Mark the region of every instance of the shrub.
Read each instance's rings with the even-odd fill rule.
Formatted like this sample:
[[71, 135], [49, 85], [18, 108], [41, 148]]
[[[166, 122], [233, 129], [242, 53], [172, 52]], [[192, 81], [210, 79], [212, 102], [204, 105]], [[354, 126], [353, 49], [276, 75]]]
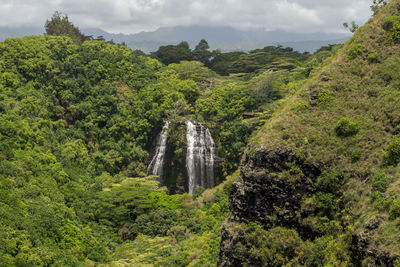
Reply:
[[330, 91], [324, 90], [320, 92], [319, 93], [317, 97], [317, 101], [319, 105], [324, 105], [328, 103], [332, 100], [333, 97], [332, 96], [329, 92]]
[[335, 204], [336, 198], [334, 194], [330, 193], [327, 193], [319, 192], [314, 195], [314, 199], [316, 207], [319, 211], [321, 216], [330, 216], [335, 209]]
[[196, 199], [205, 191], [205, 188], [201, 186], [199, 187], [198, 187], [194, 190], [193, 194], [193, 198]]
[[335, 238], [332, 236], [327, 235], [317, 238], [313, 242], [307, 241], [307, 250], [304, 256], [306, 260], [305, 262], [305, 266], [351, 266], [351, 258], [349, 250], [351, 238], [348, 238], [348, 234], [342, 234]]
[[248, 261], [245, 265], [253, 265], [257, 262], [259, 266], [283, 266], [289, 265], [290, 262], [301, 262], [305, 249], [304, 243], [300, 237], [296, 230], [283, 228], [284, 227], [276, 227], [267, 231], [261, 226], [254, 223], [250, 223], [246, 227], [243, 239], [244, 242], [238, 242], [236, 245], [237, 257], [241, 258], [244, 262]]
[[398, 73], [400, 72], [400, 63], [399, 59], [394, 61], [388, 61], [378, 67], [378, 73], [379, 77], [381, 77], [383, 81], [387, 82], [386, 83], [392, 82], [396, 83], [394, 85], [396, 88], [400, 81]]
[[323, 171], [323, 172], [320, 177], [318, 177], [316, 185], [318, 190], [321, 191], [336, 194], [338, 193], [341, 185], [346, 177], [346, 176], [341, 170], [337, 169], [333, 169], [328, 171]]
[[389, 212], [390, 219], [393, 220], [399, 217], [400, 217], [400, 199], [397, 199], [391, 206]]
[[387, 164], [392, 165], [397, 165], [400, 161], [400, 136], [394, 136], [389, 144], [390, 145], [387, 145], [383, 153], [384, 160], [385, 160]]
[[177, 213], [173, 210], [163, 209], [165, 210], [159, 210], [155, 212], [150, 213], [149, 215], [145, 214], [138, 216], [135, 222], [131, 227], [131, 231], [135, 236], [141, 233], [150, 236], [165, 236], [170, 228], [178, 223], [178, 217]]
[[191, 231], [183, 226], [179, 225], [180, 226], [174, 226], [170, 228], [167, 232], [167, 235], [172, 237], [175, 241], [177, 243], [189, 238], [191, 235]]
[[390, 33], [390, 38], [393, 42], [398, 43], [400, 40], [400, 16], [390, 16], [386, 18], [383, 23], [383, 28]]
[[361, 156], [361, 151], [359, 150], [354, 150], [353, 152], [352, 150], [350, 157], [351, 155], [351, 161], [354, 163], [360, 160]]
[[388, 31], [392, 30], [393, 27], [396, 22], [400, 20], [400, 17], [398, 16], [388, 16], [390, 17], [386, 17], [384, 21], [382, 26], [384, 30]]
[[347, 60], [352, 60], [356, 58], [363, 53], [364, 47], [362, 44], [352, 44], [349, 48], [349, 50], [347, 56]]
[[349, 118], [343, 117], [337, 123], [335, 129], [337, 136], [342, 137], [347, 137], [352, 136], [358, 133], [359, 129], [358, 123], [355, 122]]
[[376, 53], [372, 53], [368, 55], [368, 61], [371, 63], [377, 63], [378, 61], [378, 55]]
[[374, 201], [375, 208], [380, 211], [387, 211], [389, 207], [392, 202], [392, 198], [386, 198], [381, 192], [377, 191], [373, 191], [371, 194], [371, 197]]
[[383, 172], [380, 171], [376, 173], [375, 174], [372, 180], [372, 187], [374, 191], [385, 192], [387, 188], [390, 183], [390, 178]]

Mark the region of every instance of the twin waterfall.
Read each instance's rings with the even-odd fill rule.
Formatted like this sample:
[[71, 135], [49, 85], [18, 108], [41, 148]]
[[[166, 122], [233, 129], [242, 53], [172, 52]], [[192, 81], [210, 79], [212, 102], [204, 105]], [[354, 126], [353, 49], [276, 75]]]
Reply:
[[[188, 120], [185, 121], [186, 131], [186, 140], [187, 144], [186, 153], [186, 162], [187, 186], [188, 192], [192, 194], [197, 187], [211, 188], [211, 187], [215, 186], [214, 171], [215, 143], [208, 128], [197, 122]], [[168, 130], [170, 123], [166, 122], [157, 140], [155, 154], [147, 169], [148, 174], [159, 175], [162, 180], [164, 160], [167, 147], [167, 140]]]
[[209, 131], [209, 129], [198, 123], [194, 123], [191, 121], [186, 121], [186, 136], [187, 144], [186, 165], [188, 177], [188, 189], [189, 193], [193, 193], [195, 188], [201, 186], [205, 188], [210, 188], [215, 185], [214, 178], [214, 155], [215, 145], [212, 137]]
[[170, 122], [167, 121], [163, 127], [162, 131], [158, 137], [158, 138], [156, 146], [155, 154], [147, 169], [147, 174], [150, 174], [157, 175], [161, 178], [162, 176], [163, 166], [165, 154], [167, 146], [167, 140], [168, 130]]

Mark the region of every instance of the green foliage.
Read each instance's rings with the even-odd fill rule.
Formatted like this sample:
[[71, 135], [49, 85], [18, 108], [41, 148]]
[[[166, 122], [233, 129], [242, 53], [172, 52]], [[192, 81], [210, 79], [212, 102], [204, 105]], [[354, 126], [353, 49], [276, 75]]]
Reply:
[[259, 98], [257, 99], [253, 97], [252, 87], [242, 83], [239, 84], [231, 83], [207, 92], [200, 98], [196, 102], [198, 112], [203, 120], [211, 120], [217, 122], [221, 125], [216, 134], [218, 144], [220, 144], [218, 148], [218, 153], [225, 161], [221, 164], [225, 175], [236, 169], [251, 129], [247, 125], [243, 123], [241, 113], [255, 109], [263, 99]]
[[149, 194], [149, 198], [151, 199], [152, 206], [152, 210], [166, 209], [170, 209], [175, 210], [181, 208], [180, 201], [183, 196], [181, 195], [169, 195], [165, 192], [153, 192]]
[[232, 73], [239, 73], [243, 72], [248, 73], [256, 71], [262, 69], [283, 70], [291, 70], [295, 68], [297, 61], [302, 61], [308, 58], [308, 55], [302, 54], [296, 51], [291, 48], [284, 48], [281, 46], [268, 46], [262, 49], [258, 49], [251, 51], [247, 54], [240, 55], [239, 59], [232, 63], [231, 70]]
[[317, 103], [320, 105], [325, 105], [329, 103], [332, 98], [332, 97], [329, 91], [325, 90], [324, 90], [320, 92], [319, 91], [317, 98]]
[[210, 62], [210, 59], [212, 55], [212, 52], [209, 51], [209, 47], [210, 48], [206, 40], [205, 39], [201, 39], [199, 43], [198, 43], [193, 51], [193, 58], [198, 61], [201, 62], [207, 66], [209, 66]]
[[196, 44], [195, 50], [201, 51], [205, 51], [209, 49], [210, 48], [206, 40], [205, 39], [201, 39], [197, 45]]
[[336, 123], [335, 130], [336, 135], [340, 137], [347, 137], [355, 135], [359, 132], [359, 127], [358, 123], [353, 121], [352, 119], [345, 117], [343, 117]]
[[389, 16], [385, 18], [382, 25], [383, 29], [385, 29], [387, 31], [391, 31], [396, 23], [400, 20], [400, 17], [398, 16]]
[[372, 53], [368, 55], [368, 61], [371, 63], [377, 63], [379, 60], [378, 55], [376, 53]]
[[357, 25], [355, 21], [351, 21], [351, 26], [348, 26], [350, 25], [346, 22], [343, 23], [343, 26], [347, 29], [352, 33], [356, 32], [359, 27], [359, 25]]
[[390, 206], [389, 213], [390, 219], [393, 220], [400, 217], [400, 199], [398, 199], [393, 202], [394, 203]]
[[372, 187], [374, 191], [378, 191], [379, 192], [384, 193], [388, 187], [390, 183], [390, 177], [383, 172], [381, 171], [379, 171], [375, 173], [372, 179]]
[[143, 214], [137, 217], [135, 221], [130, 228], [133, 235], [136, 236], [140, 233], [149, 236], [165, 236], [170, 229], [174, 226], [178, 224], [178, 216], [175, 210], [168, 209], [158, 210], [149, 214]]
[[195, 60], [203, 64], [219, 74], [224, 75], [229, 75], [229, 73], [249, 73], [261, 70], [272, 70], [276, 71], [283, 70], [292, 70], [294, 69], [303, 62], [312, 57], [308, 54], [302, 54], [290, 48], [284, 48], [281, 46], [268, 46], [262, 49], [258, 49], [248, 52], [250, 53], [238, 52], [234, 52], [222, 53], [218, 50], [210, 51], [207, 43], [203, 38], [199, 43], [194, 50], [190, 50], [189, 46], [184, 44], [162, 46], [155, 52], [151, 55], [167, 65], [174, 63], [179, 63], [182, 61], [186, 61]]
[[146, 212], [150, 211], [153, 206], [151, 202], [154, 200], [149, 197], [152, 192], [158, 191], [158, 183], [151, 178], [128, 178], [118, 184], [114, 184], [111, 188], [108, 188], [98, 193], [99, 202], [100, 206], [97, 212], [97, 219], [106, 220], [116, 226], [121, 226], [122, 224], [131, 222], [135, 217]]
[[398, 75], [398, 71], [400, 71], [400, 61], [397, 59], [392, 61], [388, 61], [382, 64], [378, 67], [378, 73], [383, 81], [388, 84], [393, 84], [391, 85], [395, 88], [399, 88], [400, 84], [400, 79]]
[[325, 170], [318, 178], [316, 184], [318, 190], [325, 192], [336, 194], [338, 193], [341, 186], [345, 180], [346, 176], [342, 171], [337, 169], [332, 169], [334, 170]]
[[164, 64], [168, 65], [172, 63], [178, 63], [181, 61], [185, 60], [187, 61], [192, 60], [193, 56], [190, 50], [184, 46], [178, 45], [177, 46], [173, 45], [169, 45], [165, 46], [162, 46], [155, 52], [151, 55], [161, 61]]
[[[335, 231], [329, 234], [311, 240], [303, 241], [296, 230], [280, 227], [276, 227], [266, 230], [260, 225], [253, 223], [247, 225], [229, 224], [224, 225], [226, 226], [231, 235], [235, 236], [239, 241], [233, 244], [234, 248], [237, 253], [233, 256], [242, 262], [245, 266], [251, 264], [259, 266], [346, 266], [351, 265], [352, 261], [351, 254], [349, 250], [352, 241], [350, 232], [342, 233]], [[331, 224], [341, 224], [334, 220]]]
[[185, 49], [188, 50], [190, 49], [189, 43], [187, 41], [184, 41], [180, 42], [177, 46]]
[[232, 64], [240, 58], [240, 56], [246, 54], [243, 52], [233, 52], [221, 53], [221, 52], [217, 50], [218, 51], [213, 51], [213, 57], [211, 60], [210, 64], [210, 68], [217, 73], [221, 75], [229, 75], [229, 73], [234, 72], [232, 68]]
[[132, 224], [126, 225], [120, 229], [120, 233], [126, 237], [132, 239], [136, 235], [133, 241], [129, 241], [118, 248], [112, 257], [111, 265], [114, 265], [123, 259], [124, 262], [133, 265], [139, 266], [147, 264], [152, 264], [158, 266], [172, 266], [205, 265], [216, 266], [218, 257], [220, 240], [220, 227], [228, 212], [228, 195], [222, 191], [216, 191], [212, 202], [202, 202], [201, 205], [194, 205], [193, 197], [187, 194], [179, 195], [168, 195], [162, 192], [155, 192], [150, 194], [150, 198], [153, 202], [152, 207], [152, 211], [138, 216]]
[[390, 33], [390, 40], [395, 43], [399, 43], [400, 41], [400, 16], [390, 16], [386, 18], [385, 19], [383, 23], [383, 28]]
[[193, 198], [195, 199], [199, 197], [205, 190], [206, 189], [202, 187], [198, 187], [194, 190], [193, 194]]
[[63, 16], [62, 13], [56, 11], [50, 20], [46, 20], [45, 26], [46, 34], [49, 35], [64, 36], [68, 36], [76, 43], [82, 43], [87, 37], [80, 32], [78, 28], [73, 25], [68, 19], [68, 16], [66, 15]]
[[393, 200], [392, 198], [388, 198], [384, 196], [381, 192], [377, 191], [373, 191], [371, 194], [371, 198], [374, 202], [375, 208], [379, 211], [383, 212], [388, 210]]
[[180, 79], [189, 79], [195, 81], [200, 88], [205, 89], [213, 85], [213, 79], [216, 74], [211, 70], [205, 67], [203, 63], [196, 61], [182, 61], [178, 64], [170, 64], [168, 68], [174, 69], [179, 75]]
[[305, 266], [351, 266], [352, 262], [351, 255], [349, 251], [349, 248], [351, 244], [351, 239], [348, 234], [343, 234], [336, 238], [328, 235], [318, 238], [312, 242], [307, 242], [307, 248], [304, 256], [306, 260], [305, 261]]
[[[195, 118], [208, 123], [218, 146], [218, 156], [222, 159], [216, 178], [220, 180], [237, 169], [251, 133], [267, 119], [277, 108], [271, 104], [292, 90], [324, 60], [331, 55], [332, 48], [319, 52], [314, 56], [299, 53], [283, 47], [268, 47], [247, 53], [238, 52], [230, 53], [211, 52], [205, 41], [192, 52], [187, 43], [162, 47], [152, 55], [166, 64], [175, 63], [167, 67], [157, 61], [127, 47], [85, 37], [63, 14], [55, 13], [52, 19], [46, 22], [46, 35], [5, 40], [0, 46], [0, 263], [10, 266], [72, 266], [95, 265], [108, 260], [107, 255], [116, 251], [112, 258], [116, 265], [126, 263], [125, 259], [134, 266], [148, 264], [167, 266], [216, 266], [221, 238], [220, 227], [229, 213], [228, 195], [232, 188], [232, 180], [224, 186], [224, 190], [198, 190], [194, 195], [168, 195], [153, 177], [144, 178], [150, 148], [157, 130], [165, 121]], [[251, 253], [267, 261], [286, 262], [285, 253], [293, 253], [300, 260], [304, 245], [296, 231], [282, 228], [268, 231], [258, 228], [249, 230], [250, 241], [258, 245], [267, 240], [270, 244], [265, 257], [253, 249]], [[319, 183], [320, 189], [328, 191], [316, 200], [321, 210], [331, 212], [336, 201], [332, 185], [339, 177], [327, 175], [327, 184]], [[261, 73], [242, 76], [220, 77], [205, 66], [211, 66], [223, 74], [257, 71]], [[171, 136], [176, 145], [173, 149], [180, 159], [173, 159], [174, 164], [182, 159], [184, 142]], [[185, 182], [182, 176], [171, 176], [173, 180], [169, 185], [181, 186]], [[294, 176], [297, 169], [294, 165], [289, 174]], [[188, 61], [198, 59], [204, 63]], [[257, 240], [259, 232], [263, 237]]]
[[121, 240], [117, 232], [123, 237], [130, 236], [125, 225], [133, 224], [136, 217], [153, 210], [155, 205], [150, 193], [159, 191], [157, 182], [152, 180], [127, 179], [126, 176], [143, 175], [148, 154], [144, 147], [151, 143], [151, 134], [155, 126], [161, 123], [174, 110], [176, 102], [185, 103], [193, 96], [192, 103], [198, 96], [199, 89], [193, 80], [180, 80], [175, 71], [160, 70], [161, 65], [158, 61], [144, 57], [125, 46], [97, 41], [86, 41], [77, 46], [68, 36], [27, 36], [20, 39], [8, 39], [0, 44], [0, 107], [1, 111], [0, 120], [0, 227], [6, 244], [0, 244], [0, 257], [11, 264], [42, 266], [77, 266], [88, 260], [99, 262], [104, 261], [107, 255]]
[[381, 7], [385, 6], [388, 2], [387, 0], [373, 0], [373, 4], [370, 7], [370, 8], [374, 15], [377, 14]]
[[243, 241], [237, 244], [237, 249], [238, 255], [234, 255], [245, 262], [250, 259], [254, 262], [258, 262], [260, 266], [281, 266], [294, 264], [294, 265], [302, 263], [305, 247], [304, 243], [295, 230], [281, 227], [276, 227], [269, 230], [264, 230], [263, 227], [254, 223], [251, 223], [246, 226]]
[[400, 161], [400, 136], [393, 136], [392, 140], [390, 142], [386, 147], [383, 153], [383, 156], [386, 163], [390, 165], [397, 165]]
[[324, 216], [331, 216], [333, 212], [335, 209], [335, 202], [336, 198], [334, 194], [330, 193], [317, 192], [314, 196], [316, 208], [319, 210], [321, 215]]
[[361, 150], [354, 150], [353, 152], [352, 150], [350, 157], [352, 162], [354, 163], [360, 160], [361, 158], [362, 153]]
[[364, 45], [360, 44], [352, 44], [348, 49], [347, 58], [345, 58], [349, 61], [353, 60], [363, 54], [365, 47], [364, 49]]

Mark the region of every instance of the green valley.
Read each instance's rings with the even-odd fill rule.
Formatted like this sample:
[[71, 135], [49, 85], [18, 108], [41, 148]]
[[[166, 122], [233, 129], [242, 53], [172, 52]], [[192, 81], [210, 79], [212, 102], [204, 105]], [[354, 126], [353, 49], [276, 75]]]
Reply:
[[314, 53], [300, 53], [281, 46], [270, 46], [248, 52], [230, 52], [210, 51], [206, 40], [202, 39], [192, 51], [186, 42], [161, 47], [150, 55], [121, 44], [83, 35], [66, 17], [57, 12], [46, 24], [46, 35], [7, 39], [0, 43], [0, 266], [400, 266], [400, 82], [400, 0], [373, 2], [374, 15], [346, 44], [323, 47]]

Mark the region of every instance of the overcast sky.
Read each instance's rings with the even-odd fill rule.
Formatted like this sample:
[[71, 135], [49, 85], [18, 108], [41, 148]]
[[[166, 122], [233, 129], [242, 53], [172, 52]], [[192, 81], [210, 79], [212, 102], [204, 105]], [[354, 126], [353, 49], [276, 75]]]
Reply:
[[50, 17], [56, 10], [67, 14], [72, 22], [81, 29], [88, 28], [100, 28], [109, 32], [118, 33], [133, 33], [143, 31], [151, 31], [164, 26], [189, 25], [205, 25], [232, 26], [238, 28], [264, 28], [271, 31], [276, 29], [300, 32], [340, 32], [344, 30], [342, 26], [343, 22], [353, 20], [362, 25], [371, 15], [369, 7], [373, 0], [0, 0], [0, 27], [25, 26], [43, 27], [45, 20]]

